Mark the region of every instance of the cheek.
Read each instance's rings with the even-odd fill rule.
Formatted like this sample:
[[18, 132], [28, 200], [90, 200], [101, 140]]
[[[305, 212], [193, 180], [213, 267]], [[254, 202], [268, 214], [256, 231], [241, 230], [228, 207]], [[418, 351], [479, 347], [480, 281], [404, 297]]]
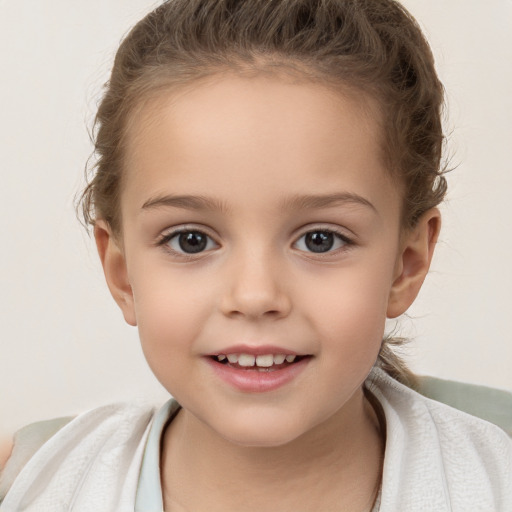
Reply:
[[342, 269], [337, 273], [330, 273], [312, 276], [311, 282], [303, 288], [310, 290], [308, 301], [311, 307], [315, 309], [317, 313], [325, 317], [326, 323], [335, 322], [336, 317], [345, 322], [353, 318], [357, 323], [364, 319], [370, 321], [374, 318], [380, 322], [380, 317], [385, 315], [392, 282], [392, 264], [386, 265], [386, 270], [380, 270], [377, 262], [365, 265], [353, 266], [346, 269]]
[[343, 360], [344, 365], [350, 366], [352, 362], [351, 358], [358, 360], [371, 358], [373, 353], [378, 353], [384, 332], [385, 327], [386, 313], [385, 301], [365, 292], [361, 286], [356, 293], [348, 295], [340, 294], [333, 298], [332, 302], [326, 305], [319, 317], [320, 323], [323, 327], [323, 333], [329, 344], [329, 348]]
[[328, 290], [332, 300], [326, 300], [322, 304], [316, 302], [317, 315], [315, 321], [315, 330], [321, 338], [318, 371], [317, 380], [323, 387], [321, 393], [334, 393], [338, 398], [340, 404], [361, 386], [378, 357], [385, 329], [386, 311], [384, 300], [372, 293], [373, 285], [358, 281], [356, 290], [351, 293], [346, 289], [332, 288]]
[[378, 353], [384, 332], [388, 299], [391, 286], [392, 264], [386, 264], [387, 271], [383, 271], [376, 265], [363, 265], [359, 268], [352, 267], [342, 271], [336, 276], [329, 275], [321, 279], [317, 276], [309, 289], [318, 290], [307, 299], [309, 306], [304, 306], [304, 310], [310, 312], [309, 320], [328, 343], [333, 355], [345, 360], [347, 366], [350, 358], [370, 358]]
[[132, 283], [133, 296], [139, 334], [142, 347], [148, 362], [157, 375], [163, 370], [179, 360], [178, 355], [194, 353], [194, 342], [199, 336], [201, 329], [209, 315], [211, 302], [206, 287], [199, 287], [179, 273], [171, 273], [156, 269], [144, 272], [142, 279], [136, 280]]

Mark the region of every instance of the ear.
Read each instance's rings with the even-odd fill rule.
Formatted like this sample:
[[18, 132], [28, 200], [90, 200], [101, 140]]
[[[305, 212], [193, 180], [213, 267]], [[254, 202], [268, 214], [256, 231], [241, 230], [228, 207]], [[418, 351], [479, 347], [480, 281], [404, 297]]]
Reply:
[[135, 326], [136, 322], [133, 294], [131, 286], [129, 281], [125, 257], [122, 249], [113, 235], [110, 226], [104, 220], [99, 220], [95, 223], [94, 230], [94, 234], [98, 251], [103, 268], [107, 284], [114, 299], [122, 311], [126, 322], [130, 325]]
[[395, 276], [388, 301], [387, 318], [393, 318], [397, 317], [406, 311], [416, 298], [428, 272], [441, 226], [441, 217], [438, 208], [432, 208], [423, 214], [415, 227], [407, 232], [402, 240], [400, 253], [396, 263]]

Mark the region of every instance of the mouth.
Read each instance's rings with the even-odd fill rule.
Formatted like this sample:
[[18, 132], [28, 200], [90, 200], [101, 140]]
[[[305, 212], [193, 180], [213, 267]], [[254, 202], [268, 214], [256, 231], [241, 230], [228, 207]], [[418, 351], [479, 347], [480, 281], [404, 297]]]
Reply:
[[231, 387], [241, 392], [250, 394], [275, 391], [297, 380], [313, 359], [313, 355], [307, 354], [299, 354], [282, 351], [282, 348], [265, 346], [256, 348], [242, 347], [237, 348], [233, 347], [221, 353], [210, 353], [205, 357], [214, 374]]
[[261, 372], [270, 372], [282, 370], [290, 366], [294, 365], [311, 356], [307, 355], [285, 354], [263, 354], [229, 353], [227, 354], [220, 354], [209, 356], [213, 362], [238, 370], [254, 371]]

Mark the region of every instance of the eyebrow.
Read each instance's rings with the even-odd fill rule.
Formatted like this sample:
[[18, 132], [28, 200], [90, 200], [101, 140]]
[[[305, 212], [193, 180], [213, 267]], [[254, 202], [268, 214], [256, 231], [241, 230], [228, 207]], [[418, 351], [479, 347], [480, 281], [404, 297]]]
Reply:
[[290, 209], [294, 209], [298, 210], [303, 209], [319, 209], [340, 206], [346, 204], [350, 204], [361, 205], [369, 208], [378, 214], [378, 212], [374, 205], [367, 199], [355, 193], [344, 192], [340, 193], [337, 193], [321, 195], [295, 195], [282, 202], [282, 210]]
[[[369, 200], [357, 194], [345, 192], [321, 195], [295, 195], [282, 201], [281, 205], [281, 210], [319, 209], [340, 206], [346, 204], [352, 204], [365, 206], [378, 213], [374, 205]], [[181, 195], [177, 196], [169, 195], [153, 197], [147, 201], [142, 205], [142, 210], [148, 210], [163, 207], [169, 207], [201, 211], [212, 211], [229, 212], [230, 210], [226, 203], [204, 196]]]
[[229, 210], [228, 206], [224, 203], [215, 199], [202, 196], [182, 195], [178, 196], [168, 195], [163, 196], [159, 196], [150, 199], [143, 204], [142, 210], [152, 209], [162, 207], [170, 207], [202, 211], [213, 211], [228, 212]]

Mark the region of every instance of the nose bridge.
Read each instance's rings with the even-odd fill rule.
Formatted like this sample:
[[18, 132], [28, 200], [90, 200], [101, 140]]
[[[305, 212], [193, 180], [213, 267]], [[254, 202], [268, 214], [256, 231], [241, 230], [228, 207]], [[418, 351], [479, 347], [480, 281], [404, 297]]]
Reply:
[[287, 289], [286, 280], [283, 272], [282, 255], [271, 247], [259, 243], [248, 243], [242, 245], [232, 252], [227, 269], [226, 285], [223, 300], [223, 310], [226, 315], [241, 315], [251, 318], [256, 318], [265, 316], [280, 317], [287, 316], [291, 308], [291, 302]]

